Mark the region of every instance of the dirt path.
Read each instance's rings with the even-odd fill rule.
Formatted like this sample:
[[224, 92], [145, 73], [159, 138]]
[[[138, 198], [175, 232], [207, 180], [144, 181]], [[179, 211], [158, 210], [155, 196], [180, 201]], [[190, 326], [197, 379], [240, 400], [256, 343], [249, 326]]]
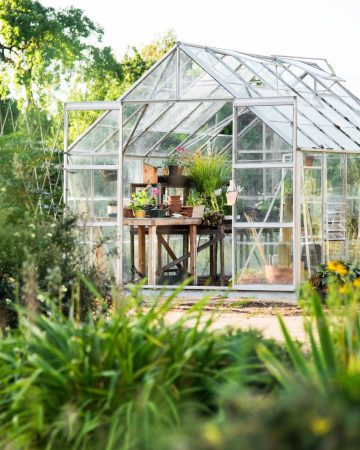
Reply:
[[[272, 338], [278, 341], [283, 341], [283, 337], [277, 317], [278, 313], [282, 316], [291, 335], [299, 341], [307, 341], [304, 333], [300, 308], [296, 306], [289, 306], [273, 304], [260, 306], [256, 305], [246, 305], [242, 307], [232, 307], [226, 306], [215, 312], [215, 318], [213, 326], [214, 329], [224, 329], [227, 327], [239, 328], [243, 330], [254, 329], [259, 330], [267, 338]], [[170, 322], [175, 321], [181, 317], [187, 308], [185, 304], [174, 309], [167, 315]], [[207, 308], [204, 314], [204, 321], [214, 312], [214, 308]]]

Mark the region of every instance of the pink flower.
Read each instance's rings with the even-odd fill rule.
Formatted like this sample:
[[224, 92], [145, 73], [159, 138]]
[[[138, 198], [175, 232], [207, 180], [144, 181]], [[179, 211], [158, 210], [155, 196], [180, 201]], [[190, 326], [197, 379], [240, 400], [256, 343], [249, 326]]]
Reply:
[[186, 149], [182, 146], [177, 146], [176, 149], [178, 152], [184, 152], [185, 150]]
[[153, 191], [152, 192], [154, 196], [157, 196], [159, 193], [159, 189], [157, 188], [153, 188]]

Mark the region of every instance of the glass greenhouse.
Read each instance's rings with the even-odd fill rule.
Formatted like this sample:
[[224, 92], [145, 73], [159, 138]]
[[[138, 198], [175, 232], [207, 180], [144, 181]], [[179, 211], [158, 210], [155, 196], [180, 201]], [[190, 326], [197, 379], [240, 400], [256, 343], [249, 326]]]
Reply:
[[[231, 286], [234, 290], [255, 291], [294, 291], [301, 281], [308, 279], [322, 262], [336, 258], [360, 264], [360, 100], [345, 88], [327, 60], [286, 56], [262, 56], [179, 42], [116, 102], [65, 103], [65, 126], [64, 197], [67, 208], [79, 215], [80, 244], [89, 247], [89, 262], [112, 273], [121, 285], [146, 277], [150, 286], [175, 285], [190, 273], [193, 277], [193, 288]], [[217, 224], [209, 226], [196, 219], [165, 217], [161, 219], [136, 219], [124, 213], [131, 200], [131, 194], [147, 186], [157, 187], [157, 203], [165, 202], [170, 195], [179, 195], [182, 203], [193, 190], [191, 179], [185, 187], [169, 181], [161, 170], [163, 163], [181, 147], [187, 154], [227, 156], [231, 181], [238, 193], [235, 204], [226, 208]], [[94, 111], [94, 123], [74, 139], [70, 127], [84, 111]], [[144, 178], [147, 168], [152, 172], [148, 180]], [[115, 207], [109, 214], [108, 205]]]

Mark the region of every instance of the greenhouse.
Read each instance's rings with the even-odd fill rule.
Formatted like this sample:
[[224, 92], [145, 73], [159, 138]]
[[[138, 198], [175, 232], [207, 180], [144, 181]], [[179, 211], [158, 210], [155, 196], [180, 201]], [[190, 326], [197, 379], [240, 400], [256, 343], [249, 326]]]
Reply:
[[[147, 286], [175, 286], [191, 276], [190, 289], [214, 288], [241, 291], [294, 291], [301, 281], [309, 279], [321, 263], [336, 259], [360, 264], [360, 100], [346, 89], [327, 60], [279, 55], [263, 56], [179, 42], [116, 102], [74, 102], [65, 104], [64, 200], [68, 209], [78, 215], [80, 245], [88, 249], [89, 263], [113, 275], [119, 284], [123, 285], [144, 279]], [[92, 125], [74, 137], [75, 124], [85, 111], [95, 117]]]

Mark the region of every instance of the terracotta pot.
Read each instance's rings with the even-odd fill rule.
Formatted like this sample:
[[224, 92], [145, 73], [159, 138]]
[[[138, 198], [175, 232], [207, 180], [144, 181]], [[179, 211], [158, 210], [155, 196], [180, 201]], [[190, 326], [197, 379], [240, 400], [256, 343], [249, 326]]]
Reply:
[[181, 201], [181, 196], [179, 195], [169, 195], [168, 198], [168, 203], [170, 203], [176, 201]]
[[170, 165], [168, 169], [169, 169], [169, 176], [170, 178], [174, 177], [178, 177], [182, 176], [183, 172], [183, 167], [179, 166], [176, 166]]
[[197, 218], [202, 218], [204, 214], [205, 209], [205, 205], [201, 205], [197, 206], [194, 206], [193, 209], [192, 213], [192, 217]]
[[315, 156], [313, 155], [307, 155], [306, 157], [305, 155], [304, 164], [305, 166], [310, 167], [313, 165], [313, 160], [314, 162]]
[[127, 207], [124, 207], [123, 210], [123, 217], [126, 218], [131, 218], [133, 217], [133, 213], [131, 209]]
[[181, 214], [186, 217], [192, 217], [193, 209], [193, 207], [191, 206], [183, 206], [181, 210]]
[[179, 195], [168, 196], [168, 202], [169, 210], [171, 214], [180, 212], [182, 207], [182, 203]]
[[228, 192], [226, 193], [227, 203], [228, 206], [231, 206], [235, 204], [237, 199], [238, 193], [237, 191], [231, 191], [233, 192]]
[[146, 213], [145, 210], [135, 210], [134, 213], [135, 218], [144, 218], [146, 217]]
[[292, 268], [274, 266], [272, 265], [266, 265], [264, 269], [265, 269], [265, 274], [267, 281], [271, 284], [292, 284], [293, 272]]

